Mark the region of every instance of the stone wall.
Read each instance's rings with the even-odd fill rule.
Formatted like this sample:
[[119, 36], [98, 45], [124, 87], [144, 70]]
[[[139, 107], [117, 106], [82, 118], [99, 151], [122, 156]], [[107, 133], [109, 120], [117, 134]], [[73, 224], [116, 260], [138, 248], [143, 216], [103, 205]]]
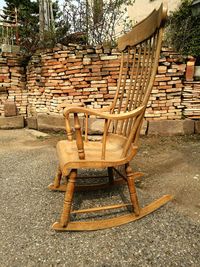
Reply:
[[24, 58], [23, 60], [20, 55], [9, 53], [4, 53], [0, 54], [0, 116], [4, 116], [4, 106], [6, 102], [15, 102], [16, 105], [18, 110], [18, 114], [26, 116], [27, 112], [27, 106], [28, 96], [26, 88], [26, 79], [25, 68], [23, 65]]
[[[68, 104], [83, 102], [86, 106], [94, 108], [100, 108], [109, 104], [112, 100], [116, 90], [120, 61], [120, 53], [115, 49], [103, 48], [99, 46], [95, 48], [85, 48], [79, 45], [72, 45], [62, 48], [56, 48], [52, 51], [47, 51], [33, 56], [28, 65], [27, 70], [27, 78], [28, 100], [29, 104], [28, 109], [28, 116], [40, 113], [57, 114], [62, 112], [57, 109], [58, 105], [65, 101]], [[163, 48], [157, 75], [146, 113], [145, 117], [152, 120], [159, 119], [181, 119], [183, 106], [181, 104], [181, 94], [183, 86], [182, 80], [185, 70], [185, 66], [180, 59], [179, 55], [168, 49]]]
[[184, 107], [183, 113], [184, 117], [196, 119], [194, 118], [200, 118], [200, 81], [190, 82], [188, 82], [184, 81], [184, 84], [182, 96], [182, 103]]
[[[104, 48], [98, 45], [96, 48], [86, 47], [71, 44], [67, 47], [59, 46], [53, 49], [36, 53], [29, 61], [26, 69], [20, 55], [8, 54], [4, 53], [0, 55], [0, 116], [4, 116], [4, 106], [7, 101], [14, 101], [17, 106], [18, 114], [27, 117], [43, 114], [60, 115], [63, 111], [58, 109], [59, 104], [64, 102], [69, 104], [83, 102], [87, 107], [100, 108], [109, 104], [112, 100], [116, 90], [120, 59], [120, 54], [116, 49]], [[200, 94], [199, 83], [185, 83], [184, 80], [186, 67], [180, 55], [167, 48], [163, 48], [153, 89], [145, 116], [146, 120], [178, 120], [184, 117], [191, 117], [191, 114], [200, 117], [200, 111], [199, 106]]]

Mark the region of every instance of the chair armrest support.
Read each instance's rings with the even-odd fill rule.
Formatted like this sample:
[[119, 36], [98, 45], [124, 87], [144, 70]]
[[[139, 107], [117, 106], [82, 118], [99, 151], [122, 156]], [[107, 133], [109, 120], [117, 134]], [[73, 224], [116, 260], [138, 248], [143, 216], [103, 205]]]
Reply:
[[85, 159], [84, 145], [81, 132], [81, 128], [79, 120], [77, 113], [74, 113], [74, 124], [76, 135], [76, 141], [79, 157], [79, 159], [83, 160], [84, 159]]
[[74, 119], [76, 134], [76, 140], [79, 157], [79, 159], [84, 160], [85, 158], [84, 145], [81, 132], [81, 129], [77, 113], [83, 113], [87, 115], [94, 115], [99, 117], [105, 119], [104, 133], [103, 138], [102, 155], [102, 159], [105, 159], [106, 139], [107, 131], [109, 126], [109, 121], [114, 120], [123, 120], [139, 116], [140, 115], [144, 112], [145, 108], [145, 106], [140, 106], [142, 107], [137, 108], [134, 110], [129, 112], [118, 114], [113, 114], [107, 113], [97, 110], [79, 107], [75, 107], [65, 108], [64, 111], [64, 115], [67, 121], [70, 113], [74, 113]]

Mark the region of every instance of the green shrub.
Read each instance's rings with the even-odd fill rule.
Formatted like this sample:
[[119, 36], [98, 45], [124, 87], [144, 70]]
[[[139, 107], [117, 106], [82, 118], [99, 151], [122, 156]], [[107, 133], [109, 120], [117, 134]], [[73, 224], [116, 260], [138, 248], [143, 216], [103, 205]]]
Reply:
[[170, 14], [167, 25], [166, 40], [167, 44], [171, 45], [176, 51], [181, 53], [183, 55], [189, 55], [196, 56], [194, 57], [200, 56], [200, 15], [196, 16], [192, 16], [192, 5], [191, 7], [192, 1], [190, 0], [182, 0], [180, 5], [178, 9]]

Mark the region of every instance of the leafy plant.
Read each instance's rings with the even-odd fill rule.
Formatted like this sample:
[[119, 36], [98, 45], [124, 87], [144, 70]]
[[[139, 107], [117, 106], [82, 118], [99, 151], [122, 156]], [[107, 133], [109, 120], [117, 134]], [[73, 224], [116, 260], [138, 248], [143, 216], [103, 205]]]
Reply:
[[[26, 54], [30, 54], [34, 53], [36, 49], [45, 47], [54, 46], [56, 39], [56, 31], [50, 30], [45, 32], [45, 37], [43, 42], [40, 41], [39, 28], [39, 1], [27, 0], [5, 0], [5, 6], [3, 10], [3, 14], [1, 16], [3, 21], [15, 24], [17, 23], [18, 26], [19, 44], [22, 50]], [[56, 20], [60, 16], [58, 4], [58, 1], [54, 1], [53, 5], [54, 17]], [[56, 30], [59, 32], [57, 29], [60, 25], [56, 24]]]
[[191, 55], [196, 57], [200, 55], [200, 15], [196, 16], [192, 16], [192, 1], [190, 0], [182, 0], [180, 5], [178, 9], [176, 11], [172, 12], [168, 19], [168, 24], [166, 36], [166, 42], [171, 45], [179, 52], [183, 55]]
[[37, 2], [33, 2], [29, 0], [20, 0], [22, 1], [14, 0], [5, 0], [6, 5], [3, 10], [3, 14], [2, 17], [4, 21], [8, 21], [12, 23], [17, 23], [18, 27], [19, 39], [19, 43], [22, 48], [28, 51], [31, 51], [35, 49], [39, 40], [37, 33], [38, 33], [38, 16], [39, 10]]
[[111, 1], [95, 0], [91, 1], [85, 0], [66, 0], [64, 5], [63, 16], [64, 24], [68, 26], [68, 30], [66, 36], [76, 33], [82, 33], [85, 37], [86, 43], [92, 44], [115, 43], [116, 34], [117, 34], [116, 28], [119, 27], [121, 32], [130, 28], [131, 24], [130, 20], [126, 14], [127, 10], [126, 6], [134, 2], [134, 0], [115, 0]]

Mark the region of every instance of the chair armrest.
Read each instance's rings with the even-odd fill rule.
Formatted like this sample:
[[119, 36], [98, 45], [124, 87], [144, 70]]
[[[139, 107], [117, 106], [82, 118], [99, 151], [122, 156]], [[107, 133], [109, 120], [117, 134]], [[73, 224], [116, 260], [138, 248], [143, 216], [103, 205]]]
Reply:
[[83, 103], [75, 103], [71, 104], [63, 102], [64, 103], [59, 104], [57, 108], [59, 110], [63, 109], [64, 108], [78, 107], [76, 106], [80, 107], [84, 107], [86, 105]]
[[[85, 104], [83, 103], [75, 103], [69, 104], [64, 102], [60, 104], [59, 104], [57, 108], [59, 110], [63, 109], [64, 108], [80, 107], [85, 107]], [[112, 105], [110, 104], [111, 105], [98, 109], [94, 109], [97, 111], [104, 111], [102, 112], [106, 111], [110, 111], [112, 109]]]
[[98, 116], [101, 118], [111, 120], [122, 120], [137, 116], [142, 113], [145, 109], [145, 106], [142, 106], [137, 108], [132, 111], [127, 112], [118, 114], [111, 114], [103, 112], [99, 110], [89, 109], [88, 108], [76, 107], [65, 108], [63, 113], [66, 118], [69, 114], [70, 113], [84, 113], [88, 115], [93, 115]]
[[[123, 120], [135, 117], [143, 113], [145, 109], [145, 105], [140, 107], [135, 109], [135, 110], [128, 112], [119, 114], [115, 114], [105, 113], [105, 109], [104, 111], [102, 111], [80, 107], [75, 107], [65, 108], [64, 111], [64, 115], [66, 118], [66, 122], [69, 123], [69, 115], [70, 113], [74, 113], [74, 119], [76, 134], [76, 141], [79, 157], [81, 160], [85, 159], [84, 144], [82, 137], [81, 130], [81, 129], [78, 117], [78, 113], [83, 113], [88, 116], [89, 115], [94, 115], [99, 117], [105, 119], [104, 132], [103, 138], [102, 155], [102, 159], [105, 159], [106, 143], [106, 139], [107, 131], [109, 127], [109, 121], [114, 120]], [[71, 135], [71, 131], [70, 128], [66, 127], [69, 136]]]

